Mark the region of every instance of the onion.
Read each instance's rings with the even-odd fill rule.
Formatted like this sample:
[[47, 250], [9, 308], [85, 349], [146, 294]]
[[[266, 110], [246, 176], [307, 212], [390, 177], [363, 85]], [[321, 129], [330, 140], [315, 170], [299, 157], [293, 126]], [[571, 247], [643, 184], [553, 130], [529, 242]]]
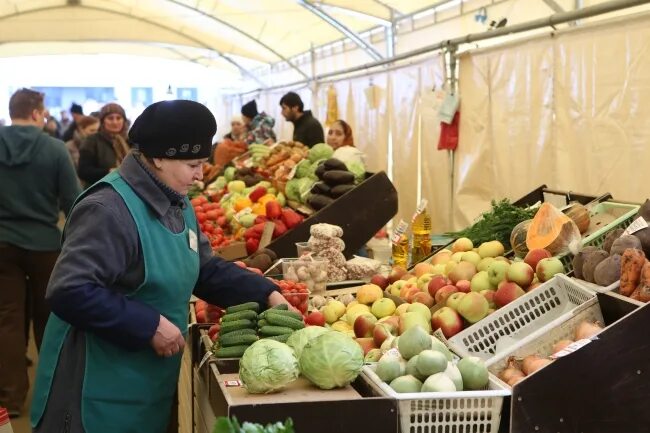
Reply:
[[575, 337], [576, 341], [583, 339], [588, 339], [599, 333], [603, 328], [598, 322], [594, 323], [587, 321], [582, 321], [577, 327], [575, 333]]
[[566, 340], [561, 340], [555, 343], [552, 348], [552, 353], [554, 354], [562, 350], [574, 342], [575, 341], [571, 340], [565, 339]]
[[508, 358], [506, 368], [499, 373], [498, 377], [505, 382], [509, 384], [515, 379], [523, 379], [525, 376], [523, 372], [518, 368], [517, 363], [514, 357]]
[[512, 387], [519, 382], [525, 378], [525, 377], [522, 372], [522, 376], [520, 377], [513, 377], [507, 382], [506, 383], [511, 387]]
[[546, 358], [542, 358], [536, 355], [530, 355], [523, 359], [522, 365], [522, 369], [525, 375], [527, 376], [533, 373], [551, 363], [552, 361]]

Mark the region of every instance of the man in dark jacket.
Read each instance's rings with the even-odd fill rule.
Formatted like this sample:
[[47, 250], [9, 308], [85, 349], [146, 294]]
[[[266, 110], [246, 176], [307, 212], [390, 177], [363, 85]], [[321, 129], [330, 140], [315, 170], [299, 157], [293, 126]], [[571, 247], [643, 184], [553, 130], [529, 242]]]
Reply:
[[70, 108], [70, 112], [73, 118], [73, 120], [68, 127], [62, 136], [62, 140], [65, 142], [69, 141], [73, 139], [74, 133], [77, 128], [77, 122], [80, 118], [84, 116], [83, 112], [83, 108], [79, 105], [75, 103], [73, 103]]
[[316, 144], [325, 142], [323, 128], [319, 121], [313, 117], [311, 110], [303, 111], [304, 105], [299, 95], [293, 92], [289, 92], [280, 99], [281, 111], [286, 120], [292, 122], [294, 126], [293, 141], [298, 141], [311, 148]]
[[10, 416], [19, 415], [29, 388], [25, 354], [26, 345], [24, 327], [26, 292], [31, 292], [31, 304], [37, 348], [40, 347], [49, 310], [45, 302], [45, 293], [50, 275], [59, 254], [61, 233], [57, 226], [60, 208], [67, 215], [81, 190], [71, 159], [63, 142], [43, 132], [45, 119], [44, 94], [28, 89], [20, 89], [10, 98], [9, 109], [12, 125], [0, 128], [0, 224], [0, 337], [3, 347], [0, 351], [0, 406], [8, 409]]

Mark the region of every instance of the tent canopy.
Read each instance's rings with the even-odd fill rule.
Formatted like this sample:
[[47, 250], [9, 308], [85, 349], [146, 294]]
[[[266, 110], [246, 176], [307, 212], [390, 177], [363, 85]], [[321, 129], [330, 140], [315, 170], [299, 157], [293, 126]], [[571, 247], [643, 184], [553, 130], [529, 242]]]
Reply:
[[302, 0], [138, 0], [5, 0], [0, 2], [0, 46], [8, 44], [43, 42], [67, 43], [66, 50], [74, 50], [75, 41], [96, 41], [193, 47], [213, 52], [213, 57], [224, 56], [228, 59], [244, 58], [264, 63], [275, 63], [307, 51], [313, 46], [318, 46], [344, 38], [346, 29], [355, 34], [383, 25], [390, 25], [391, 17], [399, 17], [446, 2], [426, 0], [335, 0], [322, 1]]

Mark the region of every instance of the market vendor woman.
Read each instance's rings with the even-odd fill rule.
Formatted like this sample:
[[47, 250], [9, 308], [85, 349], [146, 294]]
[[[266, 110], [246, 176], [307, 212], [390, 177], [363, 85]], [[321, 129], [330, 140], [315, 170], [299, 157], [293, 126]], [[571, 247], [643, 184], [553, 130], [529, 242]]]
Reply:
[[188, 301], [192, 293], [208, 302], [225, 307], [250, 301], [273, 306], [286, 301], [269, 280], [212, 256], [208, 240], [198, 229], [195, 215], [186, 195], [193, 182], [202, 178], [202, 164], [209, 156], [217, 124], [211, 112], [200, 103], [179, 100], [159, 102], [148, 107], [134, 123], [128, 137], [137, 150], [127, 156], [120, 167], [84, 192], [76, 202], [66, 226], [62, 251], [49, 282], [47, 297], [52, 309], [41, 350], [32, 405], [31, 421], [35, 432], [108, 433], [158, 433], [166, 431], [178, 377], [187, 324]]

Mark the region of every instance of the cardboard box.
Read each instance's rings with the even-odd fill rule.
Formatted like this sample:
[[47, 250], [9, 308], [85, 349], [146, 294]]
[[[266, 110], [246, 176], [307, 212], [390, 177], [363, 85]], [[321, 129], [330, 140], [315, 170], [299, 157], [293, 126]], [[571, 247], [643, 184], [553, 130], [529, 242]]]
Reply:
[[243, 242], [235, 242], [229, 245], [218, 249], [213, 252], [214, 255], [229, 261], [234, 261], [248, 256], [245, 243]]

